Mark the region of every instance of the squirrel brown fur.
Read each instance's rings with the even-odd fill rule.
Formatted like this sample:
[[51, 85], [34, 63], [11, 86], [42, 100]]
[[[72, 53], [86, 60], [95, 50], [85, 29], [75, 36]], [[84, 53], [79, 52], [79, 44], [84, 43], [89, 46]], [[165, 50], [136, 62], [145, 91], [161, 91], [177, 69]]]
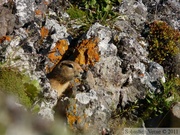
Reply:
[[58, 97], [62, 97], [61, 96], [65, 91], [68, 87], [70, 83], [73, 79], [77, 77], [81, 77], [81, 76], [83, 72], [83, 71], [79, 64], [73, 61], [67, 60], [65, 60], [63, 61], [58, 64], [57, 65], [52, 71], [53, 72], [49, 73], [47, 77], [48, 77], [52, 88], [57, 91], [58, 95]]

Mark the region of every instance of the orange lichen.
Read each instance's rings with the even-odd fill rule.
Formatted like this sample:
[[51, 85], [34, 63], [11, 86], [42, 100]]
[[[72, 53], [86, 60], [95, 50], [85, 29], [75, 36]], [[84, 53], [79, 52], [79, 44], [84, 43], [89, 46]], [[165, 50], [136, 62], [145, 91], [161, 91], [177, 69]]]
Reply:
[[35, 10], [35, 15], [42, 15], [42, 11], [38, 9]]
[[68, 44], [67, 40], [59, 40], [58, 42], [57, 40], [56, 46], [49, 52], [48, 56], [49, 60], [55, 65], [53, 67], [49, 67], [47, 64], [46, 68], [46, 72], [48, 73], [51, 72], [53, 68], [57, 65], [62, 58], [63, 54], [64, 55], [68, 48]]
[[76, 50], [75, 54], [77, 57], [75, 58], [75, 62], [79, 63], [81, 65], [94, 65], [96, 61], [97, 62], [98, 62], [100, 57], [99, 54], [99, 49], [97, 45], [99, 41], [99, 39], [97, 38], [93, 38], [89, 39], [86, 39], [81, 42], [76, 48]]
[[84, 130], [88, 129], [88, 123], [83, 123], [83, 121], [86, 117], [86, 114], [82, 115], [83, 116], [78, 116], [78, 113], [77, 108], [75, 103], [73, 106], [69, 106], [68, 109], [69, 110], [66, 114], [67, 116], [67, 120], [69, 125], [71, 129], [72, 129], [76, 128], [74, 126], [75, 124], [79, 125], [77, 124], [84, 125], [83, 128]]
[[48, 7], [49, 3], [48, 1], [44, 1], [44, 3], [43, 1], [44, 5], [47, 5]]
[[70, 113], [67, 113], [67, 119], [70, 126], [72, 128], [75, 122], [78, 122], [80, 118], [79, 116], [76, 116], [76, 105], [74, 104], [75, 105], [71, 107], [72, 110], [68, 112]]
[[5, 40], [10, 41], [11, 41], [11, 37], [9, 36], [5, 36]]
[[75, 83], [80, 83], [81, 82], [79, 78], [76, 78], [74, 79]]
[[11, 37], [9, 36], [4, 36], [0, 38], [0, 43], [3, 43], [5, 40], [10, 41], [11, 41]]
[[44, 38], [48, 36], [49, 30], [47, 28], [43, 27], [42, 27], [40, 31], [41, 37]]
[[68, 122], [71, 128], [72, 128], [74, 123], [78, 121], [79, 117], [74, 115], [68, 114], [67, 117], [68, 118]]

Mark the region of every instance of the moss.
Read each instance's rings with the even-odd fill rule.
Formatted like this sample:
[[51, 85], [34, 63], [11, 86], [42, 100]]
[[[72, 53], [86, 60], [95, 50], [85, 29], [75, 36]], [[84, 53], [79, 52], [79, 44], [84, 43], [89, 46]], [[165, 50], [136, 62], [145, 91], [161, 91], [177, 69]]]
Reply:
[[40, 90], [40, 87], [38, 81], [34, 80], [31, 80], [28, 76], [21, 74], [23, 73], [18, 72], [18, 70], [10, 69], [2, 68], [4, 69], [0, 69], [0, 74], [1, 78], [0, 79], [0, 91], [8, 95], [12, 95], [16, 97], [19, 101], [19, 102], [28, 108], [30, 108], [32, 106], [36, 99]]
[[180, 33], [179, 31], [174, 29], [165, 22], [161, 21], [154, 21], [154, 22], [147, 24], [147, 26], [143, 34], [149, 43], [148, 49], [149, 53], [149, 57], [154, 61], [161, 64], [165, 69], [165, 71], [170, 68], [172, 69], [174, 65], [173, 64], [173, 57], [180, 52], [178, 45], [180, 44]]
[[71, 6], [66, 12], [70, 15], [71, 19], [80, 19], [84, 17], [85, 17], [86, 13], [78, 8], [77, 6]]

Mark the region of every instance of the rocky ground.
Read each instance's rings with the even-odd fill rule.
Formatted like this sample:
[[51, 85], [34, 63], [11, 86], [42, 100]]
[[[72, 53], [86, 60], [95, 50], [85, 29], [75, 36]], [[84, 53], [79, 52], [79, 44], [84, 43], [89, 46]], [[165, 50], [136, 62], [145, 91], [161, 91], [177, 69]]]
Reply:
[[[164, 104], [159, 106], [152, 106], [157, 101], [161, 103], [161, 99], [167, 88], [164, 84], [171, 79], [179, 79], [180, 69], [179, 52], [165, 60], [159, 61], [149, 57], [151, 43], [148, 36], [146, 36], [147, 32], [152, 26], [146, 27], [153, 22], [163, 22], [174, 31], [177, 39], [177, 48], [180, 44], [180, 37], [179, 33], [180, 27], [180, 2], [177, 0], [162, 0], [158, 1], [152, 0], [121, 0], [113, 9], [117, 14], [116, 18], [104, 23], [97, 20], [92, 23], [83, 21], [83, 19], [72, 19], [70, 10], [71, 6], [71, 1], [63, 0], [0, 0], [0, 57], [1, 63], [0, 94], [2, 98], [0, 102], [1, 109], [0, 114], [0, 133], [8, 135], [21, 134], [25, 135], [56, 134], [86, 134], [98, 134], [107, 135], [122, 134], [123, 127], [144, 127], [149, 125], [156, 127], [157, 123], [152, 125], [153, 120], [146, 123], [147, 115], [150, 119], [153, 113], [159, 111], [158, 115], [163, 117], [164, 111]], [[70, 86], [65, 94], [58, 100], [56, 91], [51, 88], [47, 75], [59, 62], [64, 60], [72, 60], [80, 64], [84, 71], [82, 80], [76, 80], [72, 81]], [[173, 85], [168, 85], [173, 92], [168, 93], [169, 96], [162, 98], [170, 103], [173, 97], [173, 102], [178, 102], [178, 100], [174, 100], [174, 89]], [[173, 118], [180, 118], [177, 112], [179, 105], [178, 103], [172, 111], [174, 117], [169, 116], [173, 124]], [[175, 90], [179, 91], [180, 83], [176, 85]], [[150, 111], [147, 105], [149, 105], [154, 109]], [[180, 126], [180, 121], [173, 125]], [[82, 29], [85, 25], [87, 29]], [[74, 10], [77, 15], [78, 11]]]

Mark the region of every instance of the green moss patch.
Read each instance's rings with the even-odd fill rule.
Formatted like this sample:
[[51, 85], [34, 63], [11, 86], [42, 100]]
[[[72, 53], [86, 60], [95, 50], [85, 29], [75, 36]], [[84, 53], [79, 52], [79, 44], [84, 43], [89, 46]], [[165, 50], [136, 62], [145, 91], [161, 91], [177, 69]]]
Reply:
[[30, 108], [33, 104], [37, 98], [41, 88], [37, 80], [31, 80], [30, 77], [19, 72], [17, 71], [19, 70], [10, 69], [2, 68], [4, 69], [0, 69], [0, 91], [8, 95], [12, 95], [16, 97], [19, 101], [19, 102], [28, 108]]

